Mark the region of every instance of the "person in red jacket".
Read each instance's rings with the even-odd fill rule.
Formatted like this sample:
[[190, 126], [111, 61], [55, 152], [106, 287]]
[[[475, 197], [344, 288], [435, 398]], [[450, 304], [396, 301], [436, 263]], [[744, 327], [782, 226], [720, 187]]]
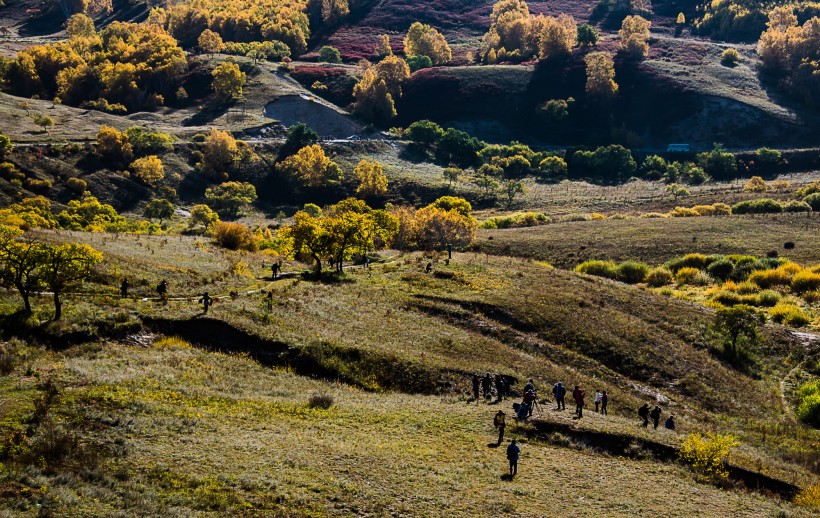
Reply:
[[576, 403], [576, 414], [580, 419], [582, 416], [583, 408], [584, 404], [585, 392], [580, 386], [576, 385], [573, 394], [573, 398]]

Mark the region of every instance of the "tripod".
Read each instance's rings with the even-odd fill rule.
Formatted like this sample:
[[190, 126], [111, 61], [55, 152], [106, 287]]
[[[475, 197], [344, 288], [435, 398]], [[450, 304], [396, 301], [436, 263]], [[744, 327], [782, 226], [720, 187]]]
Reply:
[[533, 399], [533, 405], [532, 410], [534, 415], [537, 410], [539, 418], [542, 414], [542, 409], [541, 405], [538, 401], [537, 397]]

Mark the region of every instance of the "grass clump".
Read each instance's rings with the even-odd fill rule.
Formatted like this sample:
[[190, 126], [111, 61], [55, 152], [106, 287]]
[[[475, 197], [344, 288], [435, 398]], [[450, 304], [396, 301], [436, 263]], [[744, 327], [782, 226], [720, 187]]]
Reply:
[[163, 337], [157, 340], [153, 344], [155, 348], [191, 348], [192, 346], [189, 342], [177, 336], [171, 336], [169, 337]]
[[709, 275], [694, 267], [685, 267], [678, 270], [675, 277], [676, 281], [679, 285], [705, 286], [712, 283], [712, 280]]
[[809, 270], [805, 270], [796, 274], [791, 281], [791, 287], [794, 292], [799, 293], [803, 293], [820, 290], [820, 274]]
[[731, 449], [739, 444], [735, 436], [709, 433], [703, 435], [699, 433], [691, 433], [684, 439], [678, 454], [680, 459], [691, 465], [698, 474], [709, 477], [725, 478], [728, 474], [725, 465], [725, 461]]
[[792, 276], [788, 270], [784, 268], [779, 268], [772, 270], [760, 270], [752, 272], [748, 278], [748, 281], [755, 284], [762, 289], [768, 289], [777, 286], [788, 286], [791, 282]]
[[617, 279], [617, 267], [615, 261], [595, 260], [587, 260], [576, 267], [575, 271], [580, 273], [613, 279]]
[[764, 307], [773, 307], [779, 303], [781, 299], [781, 295], [777, 291], [771, 290], [765, 290], [760, 292], [757, 296], [757, 305]]

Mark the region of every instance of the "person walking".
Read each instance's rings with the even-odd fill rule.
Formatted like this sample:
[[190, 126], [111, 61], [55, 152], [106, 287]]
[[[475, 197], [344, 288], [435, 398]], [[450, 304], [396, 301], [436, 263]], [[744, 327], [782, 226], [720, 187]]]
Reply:
[[676, 426], [675, 420], [675, 416], [674, 415], [670, 415], [668, 419], [666, 420], [665, 424], [665, 428], [669, 430], [675, 430]]
[[503, 378], [500, 374], [496, 374], [495, 379], [495, 384], [497, 395], [496, 401], [500, 403], [503, 399], [504, 391], [504, 382]]
[[480, 379], [479, 375], [474, 373], [472, 377], [472, 381], [473, 399], [477, 402], [479, 397]]
[[585, 392], [580, 386], [576, 385], [573, 394], [573, 398], [576, 404], [576, 414], [580, 419], [582, 416], [583, 408], [584, 404]]
[[483, 396], [485, 400], [491, 398], [491, 377], [488, 371], [482, 379], [482, 384]]
[[502, 410], [498, 410], [493, 419], [494, 426], [499, 432], [497, 445], [501, 445], [503, 438], [506, 425], [506, 420], [505, 422], [506, 414]]
[[654, 409], [650, 412], [650, 417], [652, 418], [653, 424], [653, 428], [656, 429], [658, 428], [659, 422], [661, 416], [661, 412], [662, 412], [660, 407], [656, 405]]
[[121, 298], [127, 298], [128, 296], [129, 283], [128, 283], [127, 279], [123, 279], [120, 289]]
[[514, 477], [517, 473], [517, 464], [519, 459], [520, 451], [520, 447], [516, 444], [516, 440], [514, 438], [510, 444], [507, 448], [506, 455], [509, 462], [510, 478]]
[[646, 402], [644, 405], [639, 408], [638, 412], [639, 418], [640, 416], [643, 420], [642, 425], [644, 428], [648, 427], [649, 406]]
[[595, 408], [595, 412], [599, 414], [599, 406], [601, 402], [601, 400], [602, 394], [600, 390], [596, 390], [594, 397]]
[[524, 393], [522, 400], [522, 404], [527, 406], [527, 417], [531, 417], [536, 397], [534, 390], [529, 390]]
[[608, 399], [608, 394], [606, 390], [605, 389], [602, 393], [601, 398], [601, 413], [604, 415], [608, 415], [607, 413]]
[[204, 314], [207, 314], [210, 306], [212, 305], [213, 301], [213, 299], [209, 296], [208, 292], [205, 292], [199, 300], [199, 303], [203, 304], [204, 312]]

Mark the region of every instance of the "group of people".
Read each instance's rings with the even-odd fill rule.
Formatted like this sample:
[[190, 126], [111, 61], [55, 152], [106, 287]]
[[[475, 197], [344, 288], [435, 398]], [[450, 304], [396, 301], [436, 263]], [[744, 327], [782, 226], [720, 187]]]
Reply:
[[510, 382], [506, 377], [500, 374], [495, 374], [494, 376], [487, 372], [483, 377], [478, 374], [473, 374], [472, 379], [472, 384], [473, 400], [478, 401], [480, 393], [485, 400], [493, 400], [493, 387], [495, 388], [496, 402], [501, 402], [505, 397], [510, 398]]
[[[595, 412], [605, 415], [609, 415], [607, 409], [609, 401], [609, 396], [606, 390], [597, 389], [594, 396]], [[586, 402], [586, 391], [577, 384], [573, 390], [572, 397], [576, 404], [575, 414], [579, 418], [583, 418], [583, 412]], [[557, 409], [565, 409], [565, 403], [564, 401], [566, 388], [559, 382], [554, 385], [553, 390], [557, 405]]]
[[[662, 413], [661, 408], [657, 405], [650, 411], [648, 402], [646, 403], [638, 409], [638, 415], [642, 420], [642, 426], [647, 429], [650, 417], [653, 423], [653, 428], [657, 429], [659, 425]], [[675, 430], [676, 427], [675, 416], [671, 414], [666, 420], [664, 426], [666, 429]]]

